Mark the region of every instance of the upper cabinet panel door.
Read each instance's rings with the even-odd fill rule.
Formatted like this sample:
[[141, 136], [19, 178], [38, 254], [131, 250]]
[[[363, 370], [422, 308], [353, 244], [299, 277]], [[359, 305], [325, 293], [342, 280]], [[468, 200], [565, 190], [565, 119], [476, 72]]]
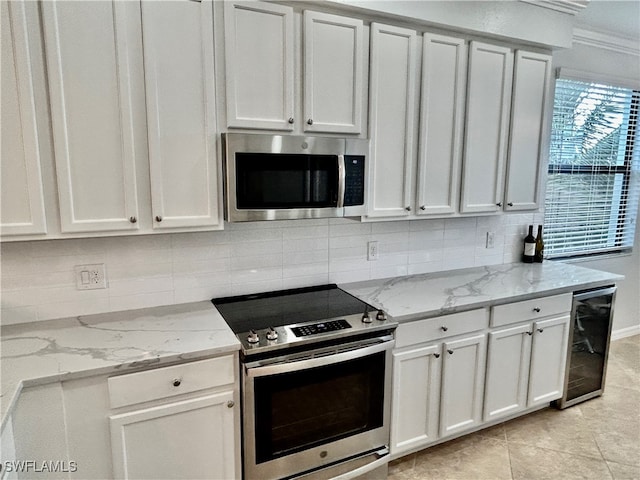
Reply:
[[226, 84], [227, 121], [228, 127], [292, 130], [294, 125], [294, 92], [293, 88], [294, 72], [293, 9], [285, 6], [259, 2], [233, 2], [229, 1], [224, 3]]
[[417, 39], [414, 31], [387, 26], [373, 23], [371, 28], [370, 103], [370, 130], [371, 144], [369, 217], [409, 215], [411, 208], [414, 155], [414, 106], [416, 102], [415, 82], [417, 63], [416, 51]]
[[507, 210], [529, 210], [538, 208], [540, 165], [546, 165], [544, 155], [546, 145], [544, 141], [547, 130], [549, 90], [551, 74], [551, 56], [521, 51], [517, 51], [515, 56], [513, 92], [511, 118], [511, 130], [509, 146], [509, 157], [505, 201]]
[[24, 2], [0, 2], [1, 36], [1, 126], [1, 146], [0, 225], [2, 235], [42, 234], [46, 231], [38, 136], [34, 98], [34, 89], [31, 68], [31, 59]]
[[304, 130], [311, 132], [327, 132], [360, 133], [362, 120], [362, 99], [364, 51], [364, 28], [362, 20], [308, 11], [304, 11]]
[[137, 229], [138, 215], [135, 163], [144, 142], [144, 130], [138, 131], [141, 123], [143, 129], [144, 101], [142, 94], [140, 8], [135, 2], [43, 2], [42, 7], [50, 93], [54, 146], [59, 195], [62, 232], [80, 232]]
[[511, 49], [472, 41], [470, 47], [464, 156], [463, 159], [463, 172], [461, 212], [468, 213], [502, 211], [502, 205], [507, 136], [509, 125], [509, 113], [513, 64], [513, 54]]
[[443, 214], [454, 213], [458, 210], [463, 125], [467, 59], [467, 48], [464, 40], [432, 34], [424, 34], [423, 45], [422, 86], [420, 124], [420, 145], [418, 161], [418, 214]]
[[216, 149], [213, 30], [212, 5], [210, 1], [194, 2], [183, 0], [171, 2], [143, 1], [142, 7], [145, 77], [147, 103], [149, 150], [153, 218], [153, 228], [207, 226], [219, 224]]

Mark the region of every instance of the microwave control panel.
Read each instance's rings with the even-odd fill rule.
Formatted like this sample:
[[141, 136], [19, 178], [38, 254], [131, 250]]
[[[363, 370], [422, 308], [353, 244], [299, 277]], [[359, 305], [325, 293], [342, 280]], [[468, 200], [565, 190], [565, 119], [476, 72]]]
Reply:
[[345, 189], [344, 206], [355, 206], [364, 204], [365, 162], [365, 157], [362, 155], [344, 155], [345, 171]]

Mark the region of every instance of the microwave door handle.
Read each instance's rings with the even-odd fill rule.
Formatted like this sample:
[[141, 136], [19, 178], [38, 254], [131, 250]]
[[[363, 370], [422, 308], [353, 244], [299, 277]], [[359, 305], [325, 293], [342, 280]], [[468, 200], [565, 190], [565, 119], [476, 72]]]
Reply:
[[343, 208], [344, 206], [345, 189], [346, 177], [344, 155], [338, 155], [338, 197], [337, 208]]

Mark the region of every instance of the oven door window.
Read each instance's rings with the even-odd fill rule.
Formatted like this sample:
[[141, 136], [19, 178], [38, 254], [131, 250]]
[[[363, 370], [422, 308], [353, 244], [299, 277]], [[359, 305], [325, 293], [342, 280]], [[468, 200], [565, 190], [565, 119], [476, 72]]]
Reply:
[[272, 209], [337, 207], [338, 199], [338, 157], [333, 155], [269, 154], [236, 153], [235, 159], [236, 175], [236, 200], [238, 209]]
[[385, 353], [381, 352], [369, 356], [326, 366], [269, 376], [255, 378], [255, 432], [256, 463], [260, 463], [383, 426], [385, 362]]

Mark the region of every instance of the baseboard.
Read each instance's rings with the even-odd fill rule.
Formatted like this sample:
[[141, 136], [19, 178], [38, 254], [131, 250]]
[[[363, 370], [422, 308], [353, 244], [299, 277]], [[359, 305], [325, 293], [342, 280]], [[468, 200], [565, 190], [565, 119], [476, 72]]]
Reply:
[[629, 327], [620, 329], [612, 331], [611, 338], [612, 341], [640, 334], [640, 325], [636, 325]]

